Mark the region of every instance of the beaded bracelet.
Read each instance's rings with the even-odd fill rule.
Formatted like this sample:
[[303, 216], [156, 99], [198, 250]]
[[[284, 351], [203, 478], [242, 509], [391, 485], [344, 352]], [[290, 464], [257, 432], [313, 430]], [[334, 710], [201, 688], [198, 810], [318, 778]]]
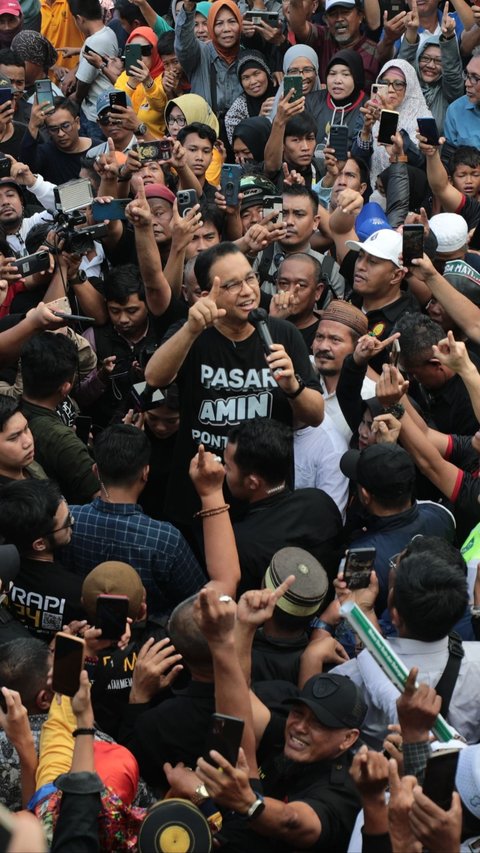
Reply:
[[229, 510], [231, 505], [227, 504], [223, 505], [223, 506], [210, 509], [201, 510], [194, 514], [193, 518], [203, 518], [215, 516], [225, 512]]

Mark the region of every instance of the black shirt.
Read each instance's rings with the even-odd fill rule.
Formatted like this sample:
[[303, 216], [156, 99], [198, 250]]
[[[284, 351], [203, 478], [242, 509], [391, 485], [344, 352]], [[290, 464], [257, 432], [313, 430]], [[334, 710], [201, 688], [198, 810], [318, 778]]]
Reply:
[[255, 635], [252, 650], [252, 667], [251, 678], [252, 682], [267, 681], [274, 679], [286, 680], [296, 685], [298, 681], [301, 655], [308, 644], [308, 637], [306, 633], [294, 638], [284, 638], [272, 637], [266, 634], [263, 628], [259, 628]]
[[[407, 312], [419, 312], [420, 308], [419, 304], [415, 297], [409, 292], [402, 292], [399, 298], [381, 308], [374, 309], [370, 311], [366, 311], [369, 333], [380, 340], [384, 340], [390, 336], [398, 319]], [[388, 349], [381, 352], [375, 357], [370, 360], [370, 367], [381, 375], [383, 362], [388, 362]], [[362, 297], [357, 294], [353, 293], [351, 300], [355, 306], [361, 308], [363, 302]]]
[[[456, 374], [449, 379], [441, 389], [434, 391], [429, 391], [415, 381], [410, 384], [409, 394], [419, 405], [424, 412], [428, 421], [434, 425], [437, 430], [447, 434], [457, 434], [471, 437], [478, 428], [478, 424], [467, 389], [460, 376]], [[478, 359], [472, 354], [471, 358], [478, 365]]]
[[86, 615], [80, 603], [81, 597], [82, 579], [65, 569], [61, 563], [36, 560], [22, 557], [20, 571], [8, 596], [8, 606], [12, 613], [39, 639], [48, 639], [56, 632], [62, 629], [64, 625], [75, 619], [85, 619]]

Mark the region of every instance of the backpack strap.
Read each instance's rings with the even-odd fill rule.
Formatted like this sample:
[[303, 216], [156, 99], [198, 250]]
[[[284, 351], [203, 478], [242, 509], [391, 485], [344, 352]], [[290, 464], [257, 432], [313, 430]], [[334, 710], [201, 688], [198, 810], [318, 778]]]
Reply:
[[449, 655], [447, 663], [435, 689], [442, 699], [441, 713], [446, 719], [452, 696], [457, 680], [464, 655], [464, 651], [461, 637], [455, 632], [450, 632], [448, 640], [448, 647]]

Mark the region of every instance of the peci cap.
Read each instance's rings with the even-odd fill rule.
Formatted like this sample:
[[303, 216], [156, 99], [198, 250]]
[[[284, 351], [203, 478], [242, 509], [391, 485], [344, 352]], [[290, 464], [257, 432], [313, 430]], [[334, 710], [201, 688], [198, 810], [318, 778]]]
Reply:
[[364, 206], [356, 218], [355, 223], [355, 230], [360, 240], [363, 242], [376, 231], [385, 229], [392, 230], [385, 213], [377, 202], [367, 202]]
[[144, 187], [145, 191], [145, 195], [147, 199], [152, 198], [160, 198], [165, 200], [172, 205], [174, 204], [176, 197], [174, 193], [169, 189], [165, 186], [160, 184], [149, 184]]
[[380, 443], [372, 445], [362, 450], [349, 450], [340, 458], [340, 468], [343, 474], [351, 480], [362, 486], [373, 495], [379, 497], [383, 495], [392, 497], [412, 494], [411, 493], [415, 479], [415, 465], [407, 451], [395, 444]]
[[262, 175], [249, 175], [243, 176], [240, 180], [240, 192], [244, 195], [241, 204], [241, 210], [242, 212], [252, 206], [262, 204], [265, 196], [272, 195], [276, 195], [277, 191], [274, 184]]
[[276, 552], [273, 556], [264, 578], [264, 584], [267, 589], [274, 590], [278, 588], [289, 575], [294, 574], [296, 579], [291, 588], [277, 601], [276, 606], [281, 610], [293, 616], [304, 617], [311, 616], [317, 612], [328, 590], [328, 576], [320, 562], [308, 552], [303, 549], [295, 547], [285, 547]]
[[23, 13], [20, 3], [16, 0], [0, 0], [0, 15], [7, 14], [17, 17], [21, 17]]
[[400, 261], [400, 256], [402, 252], [402, 237], [399, 233], [388, 228], [381, 228], [369, 236], [364, 242], [351, 240], [346, 241], [347, 248], [357, 252], [362, 251], [379, 258], [390, 261], [400, 268], [402, 268], [402, 264]]
[[441, 213], [432, 217], [429, 221], [429, 225], [437, 240], [437, 254], [449, 253], [465, 247], [468, 242], [468, 226], [466, 221], [461, 215], [454, 213]]
[[15, 580], [20, 570], [20, 560], [19, 553], [16, 546], [12, 544], [0, 544], [0, 592], [8, 592], [9, 584]]
[[297, 697], [287, 699], [281, 704], [292, 706], [299, 704], [304, 704], [312, 711], [318, 721], [327, 728], [361, 728], [367, 711], [367, 706], [358, 687], [349, 677], [336, 674], [329, 673], [325, 674], [315, 675], [308, 679]]
[[149, 809], [139, 829], [137, 845], [138, 853], [172, 853], [172, 851], [182, 851], [182, 853], [193, 853], [197, 851], [204, 853], [210, 853], [212, 846], [212, 839], [209, 825], [205, 816], [200, 812], [199, 808], [189, 801], [177, 798], [172, 798], [157, 802]]
[[455, 784], [463, 803], [471, 814], [480, 820], [480, 743], [462, 748], [458, 757], [458, 762], [456, 771]]
[[118, 561], [107, 561], [98, 565], [85, 577], [82, 587], [82, 598], [83, 604], [89, 618], [93, 618], [96, 612], [97, 598], [99, 594], [126, 595], [129, 600], [128, 616], [135, 619], [137, 616], [145, 594], [143, 585], [139, 575], [133, 567], [128, 564]]
[[[97, 98], [96, 104], [96, 108], [97, 118], [104, 110], [110, 111], [110, 97], [109, 99], [110, 93], [122, 91], [116, 89], [112, 87], [112, 88], [102, 92]], [[130, 98], [127, 93], [126, 98], [127, 106], [132, 106], [132, 102]]]
[[350, 303], [343, 300], [337, 299], [331, 301], [325, 310], [319, 311], [314, 311], [314, 314], [322, 320], [328, 320], [340, 323], [347, 326], [360, 336], [362, 336], [368, 333], [368, 321], [366, 315], [359, 309]]

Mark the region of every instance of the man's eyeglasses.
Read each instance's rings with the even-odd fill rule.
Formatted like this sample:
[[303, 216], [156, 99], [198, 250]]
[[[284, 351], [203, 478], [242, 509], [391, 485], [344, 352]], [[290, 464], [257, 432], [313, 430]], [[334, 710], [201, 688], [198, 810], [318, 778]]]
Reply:
[[389, 88], [393, 88], [397, 92], [403, 91], [406, 87], [406, 82], [398, 79], [393, 80], [385, 79], [378, 80], [378, 84], [387, 86]]
[[49, 533], [52, 534], [74, 526], [75, 521], [74, 517], [70, 511], [69, 511], [65, 522], [58, 528], [56, 528]]
[[64, 122], [57, 126], [47, 126], [48, 133], [52, 135], [57, 135], [61, 131], [64, 133], [68, 133], [72, 130], [73, 126], [73, 122]]
[[315, 68], [311, 66], [307, 66], [302, 68], [294, 68], [288, 69], [287, 74], [290, 75], [315, 76], [317, 72]]
[[98, 116], [98, 124], [106, 126], [110, 125], [115, 126], [121, 126], [123, 120], [112, 118], [107, 115], [102, 116]]
[[169, 116], [168, 120], [167, 121], [167, 125], [170, 126], [175, 124], [179, 127], [183, 127], [186, 126], [186, 121], [185, 117], [181, 116]]
[[251, 287], [258, 285], [258, 277], [256, 273], [252, 272], [240, 280], [232, 281], [227, 282], [220, 286], [220, 290], [223, 290], [233, 294], [239, 293], [245, 284]]
[[463, 78], [465, 82], [469, 81], [474, 85], [476, 86], [480, 84], [480, 76], [476, 74], [473, 74], [467, 71], [463, 71]]

